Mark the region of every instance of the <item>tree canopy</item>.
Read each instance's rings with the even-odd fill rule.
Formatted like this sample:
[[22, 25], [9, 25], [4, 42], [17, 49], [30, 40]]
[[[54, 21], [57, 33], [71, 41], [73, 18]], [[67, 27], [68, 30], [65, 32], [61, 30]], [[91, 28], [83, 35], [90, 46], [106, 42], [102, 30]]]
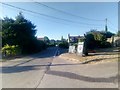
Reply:
[[44, 36], [44, 42], [46, 42], [48, 44], [50, 41], [48, 37], [46, 36]]
[[22, 14], [23, 13], [19, 13], [16, 17], [15, 20], [10, 18], [6, 17], [2, 20], [2, 46], [7, 45], [5, 44], [12, 45], [19, 45], [19, 46], [22, 50], [23, 53], [33, 52], [37, 50], [39, 50], [39, 48], [43, 48], [39, 46], [38, 43], [40, 44], [44, 44], [45, 43], [41, 41], [41, 42], [37, 40], [36, 36], [35, 38], [36, 31], [35, 27], [36, 29], [36, 27], [32, 22], [26, 19], [25, 18]]
[[107, 38], [111, 38], [114, 34], [110, 32], [106, 31], [108, 32], [99, 31], [95, 30], [90, 30], [92, 31], [87, 32], [85, 36], [87, 45], [87, 48], [92, 49], [102, 47], [107, 47], [111, 46], [109, 42], [107, 42]]

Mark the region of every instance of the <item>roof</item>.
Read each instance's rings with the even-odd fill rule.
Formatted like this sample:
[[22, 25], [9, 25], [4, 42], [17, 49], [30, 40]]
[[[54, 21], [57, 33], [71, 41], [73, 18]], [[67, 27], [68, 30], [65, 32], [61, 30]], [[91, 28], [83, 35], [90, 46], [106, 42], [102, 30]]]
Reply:
[[38, 38], [36, 39], [44, 41], [44, 38]]
[[69, 38], [84, 38], [84, 36], [69, 36]]

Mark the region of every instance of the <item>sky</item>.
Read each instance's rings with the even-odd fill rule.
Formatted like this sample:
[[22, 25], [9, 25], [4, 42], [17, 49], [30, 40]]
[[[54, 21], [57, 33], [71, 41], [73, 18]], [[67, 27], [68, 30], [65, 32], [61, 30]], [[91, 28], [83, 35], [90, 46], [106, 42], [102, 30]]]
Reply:
[[[56, 39], [61, 39], [61, 35], [62, 36], [67, 39], [68, 34], [73, 35], [79, 35], [83, 36], [84, 34], [92, 29], [96, 29], [100, 31], [103, 31], [105, 28], [105, 23], [106, 25], [105, 19], [107, 18], [108, 22], [107, 20], [108, 31], [115, 33], [118, 31], [118, 3], [116, 2], [38, 2], [40, 3], [32, 2], [3, 2], [5, 3], [14, 6], [14, 8], [4, 4], [1, 5], [0, 10], [2, 10], [2, 12], [0, 12], [0, 18], [7, 17], [15, 19], [19, 12], [23, 12], [22, 13], [26, 19], [30, 20], [34, 25], [36, 25], [37, 32], [36, 35], [37, 37], [41, 37], [48, 36], [49, 39], [53, 39], [58, 40]], [[33, 13], [18, 9], [15, 8], [16, 7], [18, 7], [24, 9], [32, 11], [37, 13]], [[46, 5], [48, 6], [45, 6]], [[38, 13], [40, 14], [37, 14]]]

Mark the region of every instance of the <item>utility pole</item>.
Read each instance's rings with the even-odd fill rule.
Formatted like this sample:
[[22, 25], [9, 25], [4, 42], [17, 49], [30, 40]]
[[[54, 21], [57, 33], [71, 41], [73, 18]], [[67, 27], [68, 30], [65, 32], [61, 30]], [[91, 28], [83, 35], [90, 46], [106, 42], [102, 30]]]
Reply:
[[105, 32], [109, 31], [108, 30], [107, 25], [107, 17], [105, 20]]
[[68, 44], [70, 41], [70, 34], [68, 34]]

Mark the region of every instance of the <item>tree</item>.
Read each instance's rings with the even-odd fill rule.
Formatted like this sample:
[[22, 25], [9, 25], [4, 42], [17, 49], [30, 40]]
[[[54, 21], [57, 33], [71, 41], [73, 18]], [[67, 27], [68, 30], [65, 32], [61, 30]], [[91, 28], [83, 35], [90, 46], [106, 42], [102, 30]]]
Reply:
[[32, 22], [24, 18], [25, 17], [21, 14], [23, 13], [19, 13], [16, 17], [16, 19], [14, 20], [10, 18], [7, 18], [7, 17], [2, 20], [2, 44], [3, 46], [7, 44], [10, 45], [18, 45], [21, 49], [23, 54], [24, 53], [31, 53], [36, 52], [40, 50], [45, 46], [44, 43], [45, 42], [38, 41], [36, 37], [35, 38], [36, 31], [35, 27], [36, 29], [36, 27]]
[[86, 47], [89, 49], [92, 49], [101, 47], [104, 48], [102, 47], [107, 47], [111, 46], [110, 43], [107, 42], [107, 38], [112, 36], [113, 34], [110, 32], [104, 32], [93, 30], [88, 32], [87, 32], [85, 36], [87, 45]]
[[105, 31], [100, 32], [107, 38], [111, 38], [114, 34], [115, 36], [115, 34], [109, 31], [105, 32]]
[[47, 44], [51, 43], [50, 42], [49, 38], [46, 36], [44, 38], [44, 42]]
[[92, 33], [87, 33], [85, 36], [85, 42], [87, 46], [85, 47], [91, 49], [92, 49], [96, 46], [94, 36]]
[[2, 20], [2, 45], [3, 47], [6, 43], [10, 45], [13, 45], [15, 41], [14, 42], [15, 34], [13, 27], [15, 21], [13, 19], [6, 17]]
[[[33, 49], [34, 48], [35, 48], [34, 42], [36, 38], [35, 37], [36, 31], [35, 27], [37, 27], [35, 25], [31, 23], [31, 21], [25, 19], [23, 15], [20, 13], [19, 14], [16, 18], [15, 22], [14, 23], [14, 28], [16, 32], [16, 36], [17, 44], [20, 45], [21, 49], [22, 47], [23, 52], [26, 51], [24, 52], [28, 52], [31, 50], [29, 48]], [[24, 43], [23, 41], [24, 39]]]

